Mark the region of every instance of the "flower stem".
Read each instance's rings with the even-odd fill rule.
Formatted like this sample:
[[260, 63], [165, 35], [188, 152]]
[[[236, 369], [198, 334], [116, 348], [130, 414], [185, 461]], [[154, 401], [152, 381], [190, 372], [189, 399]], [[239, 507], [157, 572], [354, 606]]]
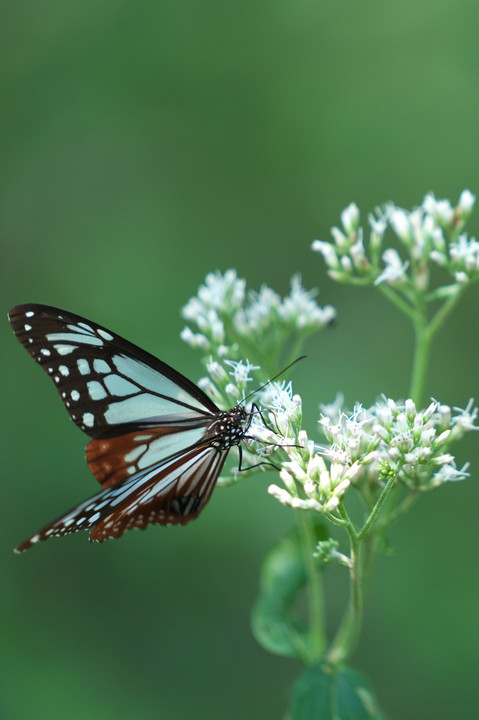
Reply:
[[363, 612], [362, 566], [361, 549], [361, 541], [351, 532], [350, 537], [351, 546], [350, 565], [350, 595], [345, 614], [334, 639], [326, 655], [326, 659], [331, 663], [336, 666], [345, 662], [353, 652], [357, 643], [361, 629]]
[[316, 545], [316, 539], [311, 514], [300, 509], [297, 513], [304, 559], [307, 576], [307, 588], [309, 615], [309, 631], [311, 656], [310, 662], [317, 660], [322, 656], [325, 645], [324, 622], [324, 608], [319, 567], [313, 556], [313, 552]]
[[414, 317], [415, 335], [415, 349], [413, 367], [410, 390], [410, 396], [418, 406], [420, 406], [424, 389], [424, 383], [429, 356], [431, 342], [455, 307], [463, 293], [464, 288], [458, 285], [456, 293], [448, 297], [433, 317], [429, 323], [427, 323], [427, 316], [424, 302], [420, 304]]
[[437, 333], [460, 299], [466, 287], [458, 285], [456, 293], [447, 299], [432, 318], [429, 324], [428, 331], [431, 338]]
[[407, 315], [412, 318], [414, 317], [414, 309], [412, 305], [399, 295], [399, 293], [389, 286], [385, 284], [380, 284], [378, 287], [381, 292], [386, 297], [399, 309]]
[[415, 344], [412, 374], [409, 395], [413, 400], [418, 408], [421, 406], [422, 397], [424, 388], [431, 338], [427, 328], [425, 311], [418, 311], [414, 319], [415, 337]]
[[400, 468], [398, 466], [396, 473], [389, 478], [365, 523], [357, 535], [357, 539], [359, 540], [363, 539], [371, 527], [384, 504], [393, 487]]

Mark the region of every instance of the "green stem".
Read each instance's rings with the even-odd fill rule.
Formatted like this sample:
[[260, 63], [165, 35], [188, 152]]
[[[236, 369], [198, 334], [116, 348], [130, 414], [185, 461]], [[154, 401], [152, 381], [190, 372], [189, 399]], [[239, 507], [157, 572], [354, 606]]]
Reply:
[[345, 506], [344, 507], [344, 503], [341, 503], [338, 508], [338, 510], [342, 518], [343, 524], [347, 531], [350, 536], [356, 539], [357, 533], [354, 524], [350, 518]]
[[431, 343], [432, 339], [438, 332], [457, 304], [464, 291], [464, 287], [458, 286], [456, 293], [447, 298], [428, 324], [424, 300], [418, 300], [418, 312], [414, 315], [415, 337], [415, 349], [413, 367], [410, 390], [410, 396], [419, 408], [421, 404], [425, 378]]
[[354, 534], [350, 533], [351, 550], [350, 583], [350, 593], [348, 605], [345, 614], [334, 639], [326, 655], [326, 659], [335, 666], [340, 665], [346, 661], [355, 649], [359, 636], [362, 623], [363, 609], [362, 574], [361, 542]]
[[316, 545], [316, 539], [310, 513], [303, 510], [298, 510], [297, 515], [307, 576], [307, 587], [309, 618], [309, 630], [311, 655], [310, 662], [317, 660], [322, 656], [325, 646], [324, 623], [324, 607], [319, 568], [313, 556], [313, 552]]
[[385, 284], [381, 284], [377, 286], [383, 294], [399, 309], [407, 315], [412, 318], [414, 318], [414, 309], [410, 303], [405, 300], [391, 287]]
[[334, 524], [338, 526], [343, 527], [347, 524], [344, 520], [341, 519], [336, 517], [335, 515], [331, 513], [326, 512], [325, 511], [324, 516], [328, 519]]
[[413, 400], [418, 408], [421, 406], [430, 347], [431, 337], [426, 324], [426, 314], [424, 310], [418, 311], [414, 318], [415, 338], [415, 344], [412, 374], [409, 395]]
[[365, 523], [357, 535], [357, 539], [359, 540], [363, 539], [371, 527], [384, 504], [394, 485], [398, 472], [399, 474], [400, 466], [398, 466], [396, 473], [390, 477], [383, 489], [377, 501]]
[[339, 665], [346, 661], [355, 649], [361, 630], [363, 611], [363, 598], [364, 586], [369, 584], [369, 579], [377, 552], [377, 539], [366, 536], [394, 486], [396, 474], [388, 480], [364, 525], [358, 533], [354, 527], [343, 505], [339, 507], [345, 527], [349, 533], [351, 550], [350, 559], [350, 595], [348, 605], [335, 637], [326, 655], [327, 660], [335, 665]]
[[378, 554], [380, 550], [381, 537], [375, 532], [365, 537], [363, 543], [363, 553], [364, 557], [363, 568], [363, 596], [366, 596], [368, 592], [375, 563]]
[[433, 317], [429, 324], [428, 331], [431, 339], [437, 333], [460, 299], [465, 289], [465, 286], [458, 286], [456, 293], [448, 298], [439, 309]]

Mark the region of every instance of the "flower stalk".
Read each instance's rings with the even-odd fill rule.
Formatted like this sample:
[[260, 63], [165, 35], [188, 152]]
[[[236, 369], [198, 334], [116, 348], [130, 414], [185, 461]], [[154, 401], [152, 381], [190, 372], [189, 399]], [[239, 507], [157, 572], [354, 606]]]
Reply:
[[301, 544], [306, 571], [307, 579], [306, 583], [308, 600], [309, 628], [309, 645], [310, 651], [309, 662], [311, 663], [321, 658], [325, 648], [324, 624], [325, 624], [323, 595], [321, 585], [321, 575], [319, 567], [314, 558], [312, 551], [316, 544], [311, 513], [297, 511], [297, 516], [301, 539]]
[[363, 614], [362, 560], [361, 555], [362, 544], [360, 540], [350, 533], [350, 567], [349, 571], [350, 583], [350, 591], [348, 604], [343, 618], [340, 624], [336, 635], [326, 653], [326, 660], [333, 665], [339, 666], [345, 663], [355, 650], [361, 630]]

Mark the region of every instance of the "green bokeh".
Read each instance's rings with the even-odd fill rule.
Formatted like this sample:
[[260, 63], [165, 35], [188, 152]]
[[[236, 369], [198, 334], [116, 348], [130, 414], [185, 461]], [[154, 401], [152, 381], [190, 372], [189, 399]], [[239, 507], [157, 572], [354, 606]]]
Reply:
[[[371, 402], [380, 390], [398, 398], [408, 391], [411, 330], [374, 292], [338, 288], [327, 279], [320, 258], [309, 253], [311, 239], [326, 239], [342, 208], [354, 199], [364, 212], [389, 199], [411, 207], [429, 190], [454, 200], [465, 186], [479, 193], [479, 5], [471, 0], [327, 2], [268, 0], [238, 3], [220, 1], [22, 0], [4, 3], [0, 36], [2, 97], [1, 138], [2, 308], [30, 300], [57, 305], [99, 321], [160, 356], [194, 379], [201, 374], [195, 354], [181, 343], [179, 310], [209, 270], [236, 267], [253, 288], [265, 282], [285, 293], [291, 272], [302, 270], [305, 286], [321, 285], [321, 300], [339, 308], [338, 324], [308, 347], [309, 359], [295, 370], [295, 388], [303, 394], [312, 430], [317, 400], [329, 401], [342, 388], [348, 401]], [[267, 496], [267, 476], [216, 493], [200, 521], [182, 529], [153, 528], [101, 546], [88, 544], [85, 534], [45, 544], [18, 558], [10, 549], [33, 530], [97, 489], [82, 459], [84, 438], [68, 421], [49, 383], [2, 323], [2, 530], [0, 548], [3, 576], [0, 613], [3, 661], [0, 715], [13, 720], [164, 718], [170, 720], [281, 718], [298, 666], [267, 654], [252, 640], [248, 622], [262, 555], [291, 523], [290, 513]], [[378, 564], [356, 666], [370, 677], [386, 713], [397, 720], [476, 719], [479, 627], [477, 444], [473, 435], [458, 448], [459, 464], [471, 458], [473, 478], [427, 496], [392, 534], [396, 554]], [[477, 395], [479, 292], [473, 289], [436, 343], [427, 392], [445, 402], [464, 405], [470, 395]], [[331, 612], [341, 600], [342, 587], [330, 596]], [[478, 233], [477, 211], [470, 230]]]

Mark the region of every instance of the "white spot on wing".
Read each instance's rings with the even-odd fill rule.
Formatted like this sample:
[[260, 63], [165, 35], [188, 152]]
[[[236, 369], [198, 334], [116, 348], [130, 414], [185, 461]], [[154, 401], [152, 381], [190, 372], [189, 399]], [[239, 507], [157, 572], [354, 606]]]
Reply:
[[25, 331], [30, 331], [32, 328], [32, 326], [28, 324], [25, 324], [24, 327]]
[[103, 373], [103, 374], [112, 372], [111, 371], [111, 369], [107, 362], [100, 358], [96, 358], [93, 362], [93, 365], [95, 372], [99, 373]]
[[102, 336], [105, 339], [109, 341], [113, 340], [113, 335], [102, 329], [98, 328], [98, 334]]
[[40, 352], [41, 352], [41, 354], [47, 357], [51, 355], [51, 354], [50, 350], [42, 348]]
[[70, 394], [71, 394], [71, 398], [75, 401], [78, 401], [80, 397], [80, 393], [76, 390], [72, 390]]
[[99, 381], [89, 381], [87, 384], [88, 392], [92, 400], [99, 400], [107, 397], [107, 393]]
[[58, 369], [61, 374], [66, 377], [69, 375], [69, 371], [68, 367], [64, 365], [60, 365]]
[[29, 311], [24, 315], [29, 318], [34, 316], [34, 312], [33, 311]]
[[87, 412], [83, 414], [83, 418], [82, 419], [85, 426], [89, 427], [93, 427], [94, 423], [94, 417], [92, 413]]
[[66, 355], [70, 354], [76, 350], [78, 346], [72, 345], [55, 344], [54, 346], [58, 353], [63, 356]]
[[87, 360], [83, 358], [78, 358], [77, 363], [78, 369], [81, 375], [86, 375], [90, 373], [90, 368], [89, 364]]

